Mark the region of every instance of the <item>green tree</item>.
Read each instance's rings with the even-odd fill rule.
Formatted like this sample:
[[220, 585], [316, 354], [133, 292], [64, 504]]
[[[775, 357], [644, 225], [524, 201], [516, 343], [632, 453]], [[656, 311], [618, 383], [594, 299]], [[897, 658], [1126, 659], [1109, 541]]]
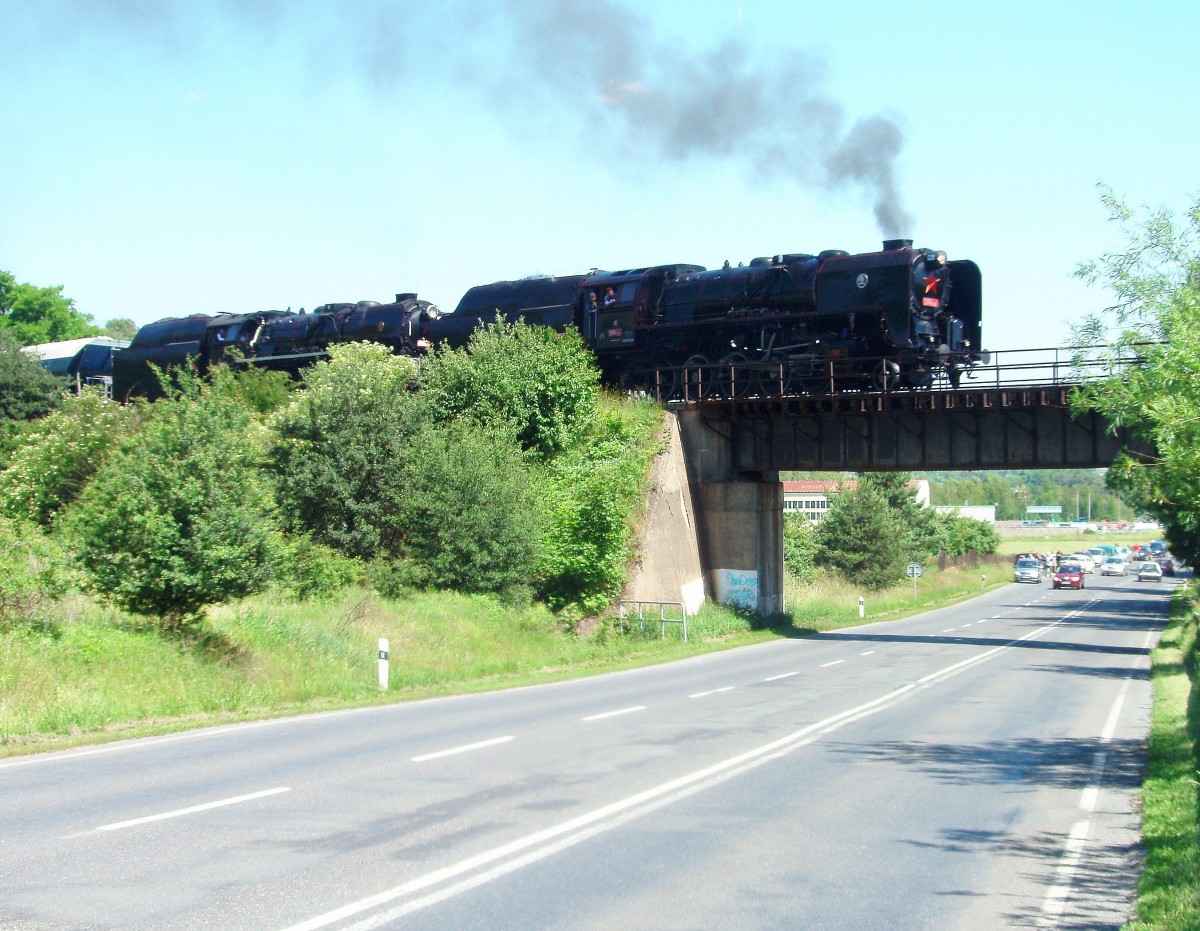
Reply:
[[132, 341], [138, 329], [137, 324], [130, 318], [112, 318], [104, 324], [102, 335], [116, 339]]
[[794, 578], [803, 581], [812, 581], [815, 576], [816, 557], [818, 548], [816, 531], [813, 524], [804, 514], [785, 514], [783, 529], [783, 550], [785, 571]]
[[599, 374], [593, 358], [575, 329], [560, 334], [548, 328], [500, 321], [477, 329], [464, 349], [437, 349], [427, 358], [422, 375], [422, 385], [433, 416], [441, 420], [464, 419], [510, 435], [524, 448], [546, 459], [566, 449], [587, 432], [595, 416], [599, 391]]
[[270, 450], [270, 461], [280, 505], [290, 531], [311, 533], [315, 542], [358, 558], [397, 555], [400, 541], [398, 519], [408, 497], [406, 468], [412, 451], [412, 439], [427, 419], [420, 397], [409, 389], [416, 370], [412, 360], [396, 356], [380, 344], [358, 343], [332, 347], [330, 359], [305, 370], [304, 387], [274, 419], [275, 437]]
[[428, 586], [470, 592], [497, 593], [523, 602], [532, 591], [543, 526], [541, 494], [526, 465], [521, 452], [506, 435], [490, 434], [486, 429], [460, 422], [445, 426], [427, 424], [410, 439], [410, 454], [403, 470], [405, 495], [394, 521], [396, 537], [391, 551], [416, 567], [415, 578]]
[[22, 345], [33, 345], [99, 335], [100, 330], [92, 324], [91, 316], [77, 311], [72, 300], [62, 295], [63, 286], [39, 287], [25, 283], [18, 284], [9, 272], [0, 271], [0, 328], [6, 330]]
[[902, 559], [906, 562], [923, 559], [938, 549], [935, 540], [937, 531], [933, 522], [935, 512], [918, 503], [915, 489], [912, 485], [912, 473], [863, 473], [858, 481], [874, 486], [879, 491], [892, 515], [903, 531], [900, 544]]
[[198, 620], [205, 608], [261, 590], [276, 576], [281, 547], [274, 503], [260, 470], [261, 437], [247, 410], [234, 399], [192, 380], [181, 392], [155, 405], [152, 419], [135, 434], [121, 451], [107, 460], [63, 519], [91, 589], [105, 599], [135, 613], [160, 617], [165, 627], [178, 630]]
[[[1182, 221], [1165, 208], [1135, 212], [1105, 189], [1102, 198], [1112, 221], [1121, 225], [1125, 248], [1081, 266], [1077, 273], [1089, 283], [1102, 285], [1117, 298], [1114, 304], [1087, 320], [1077, 333], [1079, 347], [1109, 342], [1107, 358], [1114, 375], [1079, 392], [1076, 407], [1101, 411], [1116, 425], [1128, 427], [1155, 446], [1157, 458], [1149, 462], [1124, 455], [1109, 471], [1109, 482], [1130, 501], [1163, 523], [1165, 535], [1175, 553], [1193, 564], [1200, 556], [1200, 343], [1195, 336], [1200, 330], [1200, 196], [1195, 200]], [[1137, 365], [1121, 361], [1136, 356]]]
[[817, 527], [816, 565], [831, 569], [851, 581], [873, 590], [886, 587], [901, 579], [904, 562], [905, 529], [899, 522], [881, 490], [872, 483], [860, 481], [857, 485], [838, 494], [831, 500], [830, 508]]
[[36, 356], [23, 350], [12, 334], [0, 329], [0, 418], [6, 421], [22, 421], [40, 417], [59, 406], [63, 393], [63, 384], [43, 368]]

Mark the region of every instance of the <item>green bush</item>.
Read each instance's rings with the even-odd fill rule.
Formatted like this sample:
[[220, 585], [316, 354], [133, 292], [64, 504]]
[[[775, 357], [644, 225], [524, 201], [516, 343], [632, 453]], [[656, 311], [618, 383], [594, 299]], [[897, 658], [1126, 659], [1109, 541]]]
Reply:
[[309, 534], [295, 534], [286, 539], [285, 561], [280, 566], [279, 576], [291, 593], [300, 601], [329, 601], [339, 596], [349, 587], [362, 582], [366, 574], [364, 565], [358, 560], [315, 542]]
[[316, 542], [363, 560], [396, 553], [399, 540], [396, 522], [407, 498], [405, 469], [411, 454], [411, 440], [425, 420], [419, 398], [409, 390], [416, 370], [412, 360], [395, 356], [383, 345], [358, 343], [332, 347], [330, 360], [309, 368], [304, 375], [305, 388], [272, 421], [276, 432], [269, 459], [277, 496], [289, 530], [310, 533]]
[[94, 392], [84, 392], [78, 396], [68, 395], [61, 407], [40, 421], [26, 436], [23, 443], [13, 454], [5, 471], [0, 474], [0, 513], [48, 527], [61, 510], [75, 499], [107, 456], [132, 429], [140, 417], [140, 407], [106, 403]]
[[792, 513], [784, 517], [783, 532], [783, 550], [785, 571], [793, 578], [799, 581], [811, 582], [815, 577], [816, 569], [817, 537], [813, 524], [805, 515]]
[[543, 512], [539, 483], [535, 481], [520, 452], [506, 437], [464, 424], [428, 425], [412, 437], [407, 467], [403, 471], [405, 490], [403, 505], [394, 516], [395, 554], [412, 561], [426, 572], [428, 585], [466, 592], [499, 593], [519, 602], [528, 598], [541, 543]]
[[93, 592], [134, 613], [161, 617], [168, 627], [179, 628], [196, 618], [206, 607], [261, 590], [276, 576], [281, 547], [273, 501], [258, 469], [261, 437], [245, 408], [236, 400], [193, 384], [190, 392], [158, 402], [148, 423], [139, 430], [119, 453], [109, 458], [63, 519]]
[[443, 349], [433, 352], [425, 361], [420, 382], [434, 417], [446, 421], [460, 418], [512, 436], [523, 448], [547, 459], [571, 447], [592, 425], [599, 397], [599, 376], [593, 358], [575, 329], [562, 334], [545, 327], [528, 326], [522, 322], [510, 324], [499, 321], [475, 330], [466, 349]]
[[0, 419], [22, 421], [39, 417], [58, 407], [64, 395], [62, 381], [45, 370], [36, 357], [24, 351], [14, 334], [0, 325]]
[[21, 621], [35, 620], [51, 604], [67, 590], [71, 577], [66, 557], [56, 543], [43, 535], [39, 528], [29, 523], [0, 516], [0, 625]]
[[548, 464], [546, 491], [548, 518], [545, 542], [538, 568], [538, 595], [555, 610], [576, 609], [588, 613], [600, 612], [622, 589], [632, 553], [638, 511], [645, 497], [644, 480], [656, 448], [652, 442], [661, 428], [661, 411], [651, 405], [607, 401], [602, 408], [590, 440]]

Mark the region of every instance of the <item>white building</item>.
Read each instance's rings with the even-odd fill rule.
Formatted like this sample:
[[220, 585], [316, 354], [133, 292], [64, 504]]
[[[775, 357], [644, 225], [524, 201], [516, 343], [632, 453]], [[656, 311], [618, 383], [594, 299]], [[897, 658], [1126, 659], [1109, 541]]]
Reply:
[[[848, 490], [857, 486], [857, 481], [853, 479], [846, 480], [804, 480], [783, 482], [783, 507], [785, 516], [798, 513], [803, 514], [811, 521], [815, 523], [820, 521], [828, 510], [831, 497], [843, 489]], [[909, 481], [909, 487], [916, 492], [916, 502], [923, 507], [930, 507], [930, 491], [928, 481], [924, 479]]]
[[996, 523], [995, 504], [990, 505], [937, 506], [933, 509], [940, 514], [948, 514], [958, 517], [974, 519], [992, 524]]

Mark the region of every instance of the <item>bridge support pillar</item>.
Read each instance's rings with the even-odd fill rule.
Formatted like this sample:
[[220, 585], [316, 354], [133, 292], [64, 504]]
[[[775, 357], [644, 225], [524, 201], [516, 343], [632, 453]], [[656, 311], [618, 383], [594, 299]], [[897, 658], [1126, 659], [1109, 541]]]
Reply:
[[762, 615], [783, 612], [783, 494], [777, 472], [735, 472], [730, 437], [721, 431], [720, 424], [708, 425], [698, 411], [684, 410], [677, 414], [694, 504], [700, 559], [708, 590], [721, 603], [739, 605]]

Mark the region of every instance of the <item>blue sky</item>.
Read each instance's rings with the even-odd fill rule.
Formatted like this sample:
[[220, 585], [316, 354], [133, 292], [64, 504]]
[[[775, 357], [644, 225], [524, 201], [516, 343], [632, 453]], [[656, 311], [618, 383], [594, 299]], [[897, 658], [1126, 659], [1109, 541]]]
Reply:
[[622, 0], [361, 0], [341, 3], [304, 0], [0, 0], [0, 268], [38, 285], [57, 284], [97, 321], [306, 306], [416, 292], [450, 310], [472, 285], [505, 278], [675, 262], [715, 265], [785, 252], [872, 251], [891, 232], [980, 264], [985, 286], [984, 344], [994, 350], [1062, 345], [1072, 322], [1106, 304], [1105, 294], [1072, 278], [1075, 267], [1122, 242], [1099, 203], [1098, 181], [1136, 205], [1185, 207], [1198, 191], [1200, 7], [1190, 3], [1040, 2], [917, 4], [767, 0], [626, 3]]

